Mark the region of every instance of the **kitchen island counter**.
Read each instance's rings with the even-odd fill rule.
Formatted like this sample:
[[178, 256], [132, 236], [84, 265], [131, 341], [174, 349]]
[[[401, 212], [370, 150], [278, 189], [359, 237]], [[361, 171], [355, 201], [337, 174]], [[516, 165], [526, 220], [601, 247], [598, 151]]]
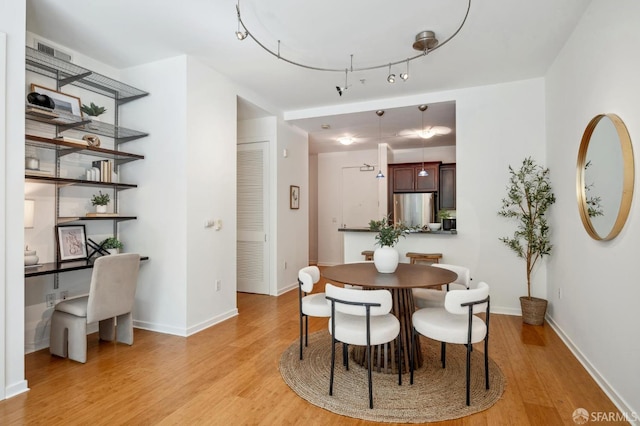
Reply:
[[[400, 262], [405, 263], [409, 263], [410, 259], [406, 257], [406, 254], [411, 252], [418, 253], [442, 253], [443, 257], [440, 263], [451, 263], [455, 261], [456, 256], [455, 241], [458, 234], [456, 230], [446, 231], [420, 231], [407, 233], [404, 237], [401, 237], [395, 246], [400, 256]], [[377, 247], [375, 237], [378, 231], [373, 231], [368, 228], [341, 228], [337, 229], [343, 234], [343, 260], [345, 263], [356, 262], [361, 262], [365, 259], [362, 254], [363, 251], [374, 251]]]

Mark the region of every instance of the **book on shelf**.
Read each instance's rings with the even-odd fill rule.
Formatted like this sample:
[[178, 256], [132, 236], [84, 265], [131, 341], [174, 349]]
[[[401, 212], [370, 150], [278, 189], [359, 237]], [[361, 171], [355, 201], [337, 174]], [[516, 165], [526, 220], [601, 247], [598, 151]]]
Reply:
[[49, 177], [53, 176], [53, 171], [47, 170], [25, 169], [25, 175], [28, 176], [44, 176]]
[[26, 114], [40, 117], [53, 119], [54, 118], [58, 118], [59, 114], [51, 110], [47, 109], [45, 109], [33, 106], [28, 106], [26, 109]]
[[66, 142], [77, 144], [77, 145], [88, 146], [87, 142], [81, 139], [64, 136], [60, 136], [54, 139], [59, 140]]
[[102, 182], [112, 182], [112, 178], [113, 166], [111, 160], [100, 160], [98, 161], [92, 161], [92, 167], [98, 168], [100, 176], [98, 180]]

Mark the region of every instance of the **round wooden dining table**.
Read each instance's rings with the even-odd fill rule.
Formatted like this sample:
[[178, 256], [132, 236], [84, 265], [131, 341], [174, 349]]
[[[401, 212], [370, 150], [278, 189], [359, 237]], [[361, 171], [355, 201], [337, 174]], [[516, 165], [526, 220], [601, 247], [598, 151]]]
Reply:
[[[357, 286], [361, 286], [366, 289], [386, 289], [392, 292], [393, 305], [392, 312], [400, 320], [400, 337], [402, 348], [402, 357], [398, 361], [397, 356], [396, 341], [389, 344], [379, 345], [372, 348], [372, 368], [376, 371], [388, 373], [397, 373], [400, 367], [404, 373], [409, 371], [409, 352], [412, 329], [411, 317], [415, 309], [412, 288], [425, 287], [439, 287], [457, 280], [457, 274], [447, 269], [421, 264], [412, 264], [400, 263], [394, 273], [379, 273], [372, 262], [352, 263], [323, 268], [322, 275], [325, 279], [333, 282]], [[363, 347], [355, 347], [353, 351], [353, 357], [356, 362], [366, 366], [365, 351]], [[423, 361], [418, 338], [416, 349], [416, 368], [420, 367]]]

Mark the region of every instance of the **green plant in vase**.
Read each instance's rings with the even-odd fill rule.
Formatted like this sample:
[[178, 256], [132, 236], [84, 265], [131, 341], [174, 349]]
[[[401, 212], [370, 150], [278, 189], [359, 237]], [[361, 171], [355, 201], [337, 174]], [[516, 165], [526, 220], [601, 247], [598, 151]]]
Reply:
[[452, 215], [451, 211], [445, 209], [441, 209], [438, 213], [438, 217], [442, 224], [442, 229], [445, 230], [451, 230], [453, 226], [452, 221]]
[[107, 111], [105, 107], [102, 107], [98, 106], [92, 102], [91, 102], [89, 106], [82, 104], [81, 111], [86, 114], [92, 117], [97, 117], [101, 115]]
[[116, 253], [120, 250], [123, 249], [123, 245], [121, 241], [120, 241], [115, 237], [109, 237], [105, 239], [100, 243], [100, 247], [107, 250], [111, 253]]
[[109, 194], [103, 193], [100, 190], [99, 193], [92, 196], [91, 201], [92, 205], [96, 207], [96, 213], [106, 213], [107, 207], [110, 201], [110, 197]]
[[370, 221], [370, 229], [377, 232], [375, 238], [376, 242], [375, 244], [381, 246], [374, 251], [374, 263], [379, 273], [392, 273], [396, 270], [399, 260], [399, 256], [398, 252], [394, 247], [401, 237], [405, 237], [408, 232], [408, 228], [401, 223], [395, 224], [389, 223], [389, 216], [385, 216], [381, 221]]
[[547, 300], [531, 297], [531, 274], [538, 261], [551, 254], [552, 248], [549, 235], [549, 228], [545, 215], [549, 208], [556, 200], [550, 184], [549, 169], [538, 165], [529, 157], [523, 161], [519, 170], [515, 170], [509, 165], [510, 180], [507, 189], [507, 197], [502, 200], [502, 207], [498, 212], [499, 216], [516, 220], [516, 229], [511, 237], [498, 238], [504, 243], [519, 257], [526, 261], [527, 296], [520, 297], [524, 323], [539, 325], [543, 323], [546, 310]]

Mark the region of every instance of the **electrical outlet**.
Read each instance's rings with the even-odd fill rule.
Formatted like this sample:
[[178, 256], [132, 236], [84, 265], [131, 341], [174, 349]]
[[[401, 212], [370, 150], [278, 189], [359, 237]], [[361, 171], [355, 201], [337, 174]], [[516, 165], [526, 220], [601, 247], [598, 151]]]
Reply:
[[68, 291], [64, 290], [66, 291], [61, 291], [60, 293], [60, 297], [63, 301], [64, 300], [68, 299], [69, 295], [68, 297]]
[[55, 305], [55, 293], [50, 293], [46, 295], [46, 303], [47, 307], [54, 307]]
[[217, 292], [221, 290], [221, 280], [216, 280], [215, 285], [215, 291]]

